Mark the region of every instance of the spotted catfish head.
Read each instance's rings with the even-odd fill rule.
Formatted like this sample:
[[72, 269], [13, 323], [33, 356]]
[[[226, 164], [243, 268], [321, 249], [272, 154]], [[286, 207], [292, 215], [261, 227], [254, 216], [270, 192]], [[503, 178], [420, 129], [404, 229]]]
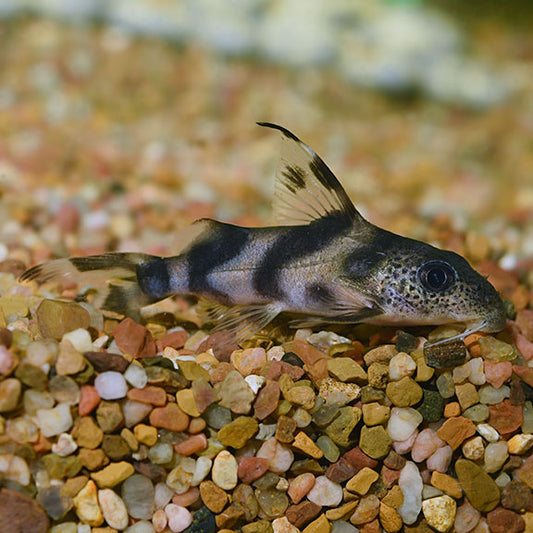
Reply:
[[339, 226], [340, 239], [330, 241], [330, 252], [322, 254], [330, 259], [325, 272], [333, 274], [327, 285], [329, 298], [319, 313], [331, 322], [364, 322], [387, 325], [417, 325], [461, 322], [467, 324], [467, 332], [477, 331], [496, 332], [505, 327], [505, 314], [502, 301], [493, 286], [470, 266], [464, 258], [452, 252], [439, 249], [419, 241], [402, 237], [379, 228], [365, 220], [356, 209], [334, 174], [314, 151], [290, 132], [279, 126], [267, 123], [260, 124], [282, 131], [283, 137], [282, 158], [277, 174], [275, 211], [279, 222], [292, 225], [307, 224], [309, 228], [328, 225], [328, 221], [335, 221]]
[[501, 298], [492, 285], [469, 265], [464, 258], [453, 252], [439, 249], [419, 241], [402, 237], [374, 226], [373, 236], [363, 247], [359, 247], [345, 257], [343, 268], [342, 282], [365, 292], [375, 305], [376, 315], [367, 321], [378, 324], [418, 325], [427, 324], [465, 323], [469, 331], [497, 332], [505, 327], [505, 312]]

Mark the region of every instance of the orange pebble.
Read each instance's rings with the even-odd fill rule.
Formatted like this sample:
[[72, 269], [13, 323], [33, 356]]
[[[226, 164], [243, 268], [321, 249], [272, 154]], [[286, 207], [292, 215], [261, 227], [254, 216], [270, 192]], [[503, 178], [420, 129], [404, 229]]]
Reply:
[[459, 403], [457, 402], [452, 402], [445, 405], [444, 413], [444, 417], [447, 418], [459, 416], [461, 413], [461, 408]]
[[86, 416], [92, 412], [100, 402], [100, 397], [97, 392], [95, 387], [91, 385], [82, 385], [80, 392], [80, 398], [78, 407], [78, 411], [80, 416]]
[[184, 441], [174, 445], [175, 452], [185, 456], [189, 456], [193, 454], [206, 449], [207, 447], [207, 439], [204, 433], [200, 433], [189, 438]]
[[193, 435], [201, 432], [206, 428], [206, 421], [202, 418], [192, 418], [189, 424], [188, 431], [188, 432]]
[[183, 494], [175, 494], [172, 499], [172, 502], [177, 505], [184, 507], [188, 507], [188, 506], [193, 504], [199, 500], [200, 494], [198, 487], [192, 487]]

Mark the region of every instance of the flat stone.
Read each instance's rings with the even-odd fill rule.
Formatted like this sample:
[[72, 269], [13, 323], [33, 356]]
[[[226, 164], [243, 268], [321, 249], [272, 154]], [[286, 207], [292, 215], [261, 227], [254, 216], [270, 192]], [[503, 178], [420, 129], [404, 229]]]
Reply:
[[58, 375], [63, 376], [76, 374], [80, 372], [85, 368], [87, 363], [83, 355], [75, 349], [69, 341], [62, 341], [60, 344], [58, 356], [55, 367]]
[[360, 408], [349, 406], [344, 406], [339, 411], [339, 415], [330, 424], [325, 431], [334, 443], [345, 448], [349, 447], [354, 441], [351, 433], [358, 423], [362, 415]]
[[49, 520], [43, 508], [35, 500], [20, 492], [8, 489], [4, 487], [0, 489], [0, 531], [4, 531], [8, 533], [47, 533], [49, 526]]
[[463, 411], [474, 405], [479, 402], [479, 395], [475, 386], [471, 383], [465, 383], [456, 385], [455, 389], [458, 400], [461, 407]]
[[533, 511], [533, 494], [530, 488], [524, 482], [517, 480], [512, 480], [503, 488], [501, 498], [501, 503], [503, 507], [518, 512], [526, 511], [531, 512]]
[[378, 516], [380, 505], [379, 499], [374, 495], [368, 495], [362, 497], [359, 504], [350, 518], [350, 522], [355, 525], [358, 526], [371, 522]]
[[142, 388], [132, 388], [128, 391], [127, 396], [128, 399], [139, 402], [161, 407], [167, 404], [167, 392], [161, 387], [148, 385]]
[[464, 363], [467, 355], [467, 350], [463, 342], [461, 340], [448, 342], [438, 345], [425, 344], [423, 350], [428, 366], [432, 368], [447, 368], [457, 366]]
[[185, 389], [179, 390], [176, 394], [176, 398], [178, 406], [183, 412], [192, 417], [199, 417], [201, 413], [197, 406], [195, 397], [194, 393], [192, 389]]
[[508, 361], [500, 362], [484, 361], [484, 370], [487, 382], [493, 386], [494, 388], [499, 389], [503, 384], [509, 380], [512, 374], [513, 368], [512, 363]]
[[487, 514], [487, 520], [491, 533], [519, 533], [525, 530], [525, 523], [523, 518], [519, 514], [512, 511], [511, 510], [498, 507]]
[[17, 406], [20, 400], [22, 387], [20, 380], [13, 378], [8, 378], [0, 382], [0, 413], [5, 413], [14, 410]]
[[324, 455], [322, 451], [313, 441], [307, 434], [301, 431], [295, 436], [292, 446], [303, 453], [315, 459], [321, 459]]
[[423, 391], [419, 384], [407, 375], [398, 381], [388, 383], [386, 387], [386, 392], [387, 396], [396, 407], [408, 407], [417, 404], [423, 398]]
[[117, 345], [122, 352], [131, 356], [141, 358], [150, 357], [154, 357], [157, 352], [156, 344], [149, 330], [143, 326], [137, 323], [131, 318], [127, 317], [118, 324], [113, 331], [114, 338]]
[[234, 370], [228, 373], [223, 382], [217, 385], [218, 393], [220, 398], [219, 405], [227, 408], [237, 414], [248, 414], [255, 396], [252, 390], [238, 371]]
[[342, 486], [332, 481], [325, 476], [320, 476], [316, 478], [315, 483], [307, 495], [308, 500], [319, 506], [336, 507], [341, 503], [343, 495]]
[[468, 438], [474, 435], [476, 431], [476, 427], [472, 421], [464, 417], [460, 416], [458, 417], [454, 417], [447, 419], [437, 432], [438, 436], [447, 443], [455, 450]]
[[462, 497], [462, 491], [460, 483], [454, 478], [446, 474], [434, 471], [431, 477], [431, 484], [435, 487], [441, 490], [450, 496], [458, 500]]
[[76, 513], [81, 521], [91, 526], [99, 526], [105, 521], [98, 503], [97, 494], [97, 489], [95, 484], [93, 481], [89, 480], [85, 487], [73, 498]]
[[276, 429], [275, 436], [278, 441], [285, 444], [289, 444], [293, 442], [294, 438], [294, 434], [298, 426], [297, 421], [293, 418], [282, 415], [278, 419], [276, 425]]
[[373, 470], [367, 467], [363, 467], [354, 477], [350, 479], [346, 485], [346, 489], [352, 492], [354, 492], [360, 495], [366, 495], [373, 483], [378, 480], [379, 474]]
[[155, 427], [161, 428], [176, 432], [184, 431], [189, 426], [189, 416], [182, 411], [176, 403], [170, 403], [163, 407], [158, 407], [152, 410], [149, 416], [150, 424]]
[[522, 424], [524, 419], [523, 414], [523, 410], [521, 405], [513, 405], [509, 400], [505, 400], [500, 403], [489, 406], [489, 424], [497, 430], [500, 434], [504, 435], [515, 432]]
[[225, 491], [212, 481], [203, 481], [200, 485], [200, 496], [205, 506], [214, 513], [220, 513], [228, 503], [228, 496]]
[[244, 376], [248, 376], [252, 374], [261, 374], [263, 368], [266, 364], [267, 360], [264, 348], [259, 347], [255, 348], [250, 348], [242, 350], [235, 350], [231, 355], [230, 360], [236, 370], [240, 372]]
[[41, 368], [29, 363], [22, 361], [15, 370], [15, 377], [21, 381], [25, 385], [30, 388], [42, 391], [45, 389], [48, 383], [48, 378]]
[[363, 405], [362, 408], [363, 420], [366, 426], [382, 425], [385, 424], [389, 419], [391, 414], [390, 407], [382, 405], [376, 402], [372, 402]]
[[422, 504], [422, 508], [424, 516], [427, 522], [432, 528], [441, 533], [447, 533], [453, 526], [456, 514], [456, 501], [447, 495], [437, 497], [424, 500]]
[[304, 502], [294, 505], [289, 506], [286, 510], [285, 515], [291, 524], [300, 529], [304, 527], [321, 513], [322, 507], [310, 501], [304, 501]]
[[500, 492], [498, 487], [492, 478], [477, 464], [469, 460], [460, 458], [455, 465], [455, 470], [462, 488], [471, 505], [476, 509], [482, 512], [487, 512], [492, 510], [498, 505], [500, 498]]
[[98, 406], [96, 412], [96, 417], [98, 425], [105, 433], [111, 433], [118, 429], [124, 422], [124, 417], [119, 403], [115, 402], [101, 401]]
[[101, 469], [109, 463], [109, 460], [102, 449], [98, 448], [93, 450], [85, 448], [81, 448], [78, 453], [78, 458], [82, 466], [88, 470], [93, 471]]
[[178, 360], [177, 362], [180, 371], [186, 379], [190, 381], [194, 381], [198, 379], [204, 379], [209, 380], [209, 372], [206, 370], [195, 361], [182, 360]]
[[60, 341], [64, 334], [77, 329], [88, 329], [91, 323], [91, 319], [88, 311], [79, 305], [73, 302], [67, 302], [45, 299], [36, 310], [35, 315], [40, 332], [43, 338], [53, 338]]
[[227, 425], [220, 429], [217, 435], [219, 441], [226, 446], [238, 449], [244, 447], [249, 440], [252, 439], [257, 432], [259, 427], [257, 422], [253, 417], [240, 416]]
[[212, 469], [212, 478], [216, 485], [225, 490], [231, 490], [236, 487], [238, 480], [237, 474], [238, 470], [238, 465], [234, 456], [226, 450], [222, 450], [215, 458]]
[[115, 463], [112, 463], [100, 471], [92, 473], [91, 478], [95, 481], [99, 488], [111, 488], [126, 480], [129, 477], [134, 474], [135, 470], [133, 466], [130, 463], [123, 461]]
[[91, 449], [97, 448], [102, 442], [104, 435], [104, 433], [100, 427], [99, 428], [91, 417], [82, 417], [76, 424], [72, 431], [72, 435], [80, 447]]
[[519, 479], [528, 485], [530, 489], [533, 489], [533, 455], [526, 459], [522, 465], [517, 469], [515, 473]]
[[355, 382], [359, 384], [367, 383], [368, 379], [367, 375], [362, 366], [352, 359], [348, 357], [338, 357], [329, 359], [328, 358], [327, 365], [328, 372], [335, 378], [340, 381], [347, 382]]
[[383, 426], [377, 426], [371, 427], [363, 426], [360, 435], [359, 446], [364, 453], [370, 457], [377, 460], [382, 459], [389, 453], [391, 447], [392, 441], [389, 435]]
[[124, 356], [118, 354], [101, 351], [95, 352], [91, 351], [84, 353], [84, 358], [88, 360], [97, 372], [116, 371], [114, 372], [124, 373], [130, 364]]
[[383, 527], [387, 533], [397, 533], [401, 530], [403, 526], [403, 522], [401, 517], [395, 508], [391, 507], [382, 502], [380, 503], [379, 518], [380, 522]]

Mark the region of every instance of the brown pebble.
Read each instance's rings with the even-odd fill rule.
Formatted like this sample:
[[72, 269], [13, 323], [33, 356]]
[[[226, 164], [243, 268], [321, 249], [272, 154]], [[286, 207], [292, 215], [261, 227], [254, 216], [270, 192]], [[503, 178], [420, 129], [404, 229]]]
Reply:
[[297, 428], [297, 422], [292, 418], [281, 415], [278, 419], [276, 425], [276, 431], [275, 436], [278, 441], [286, 444], [290, 444], [294, 439], [294, 433]]
[[294, 505], [289, 506], [285, 512], [285, 515], [289, 521], [296, 527], [300, 529], [306, 525], [319, 515], [323, 507], [309, 501], [304, 501], [304, 502]]
[[437, 435], [455, 450], [461, 445], [463, 441], [475, 434], [476, 428], [474, 424], [471, 420], [461, 416], [457, 417], [452, 417], [446, 420], [442, 426], [437, 431]]
[[127, 317], [118, 324], [114, 329], [113, 334], [116, 344], [122, 352], [131, 356], [142, 358], [155, 356], [157, 352], [156, 345], [151, 333], [143, 326], [137, 323], [131, 318]]
[[525, 530], [525, 523], [522, 517], [518, 514], [506, 508], [498, 507], [487, 514], [487, 520], [491, 533], [519, 533]]
[[158, 407], [152, 410], [149, 416], [150, 424], [155, 427], [161, 428], [177, 432], [183, 431], [188, 427], [189, 421], [189, 416], [182, 411], [175, 403], [170, 403], [163, 407]]
[[49, 520], [47, 515], [43, 508], [33, 499], [26, 495], [16, 491], [4, 488], [0, 489], [0, 531], [7, 533], [47, 533], [49, 525]]
[[296, 339], [293, 343], [293, 351], [307, 366], [312, 365], [321, 359], [329, 358], [329, 356], [323, 352], [319, 350], [310, 344], [300, 339]]
[[280, 389], [279, 384], [275, 381], [267, 380], [265, 384], [259, 392], [254, 402], [254, 416], [260, 420], [264, 419], [275, 411], [279, 401], [280, 393]]
[[188, 337], [187, 332], [182, 330], [178, 330], [167, 334], [160, 338], [156, 341], [157, 351], [159, 352], [163, 352], [164, 348], [169, 347], [169, 346], [175, 349], [179, 349], [183, 347]]
[[215, 513], [220, 513], [228, 503], [228, 496], [224, 490], [218, 487], [213, 481], [209, 480], [201, 482], [199, 487], [201, 499], [208, 509]]
[[117, 371], [123, 374], [130, 364], [126, 358], [118, 354], [103, 352], [87, 352], [83, 355], [91, 364], [97, 372], [112, 371]]
[[526, 512], [533, 512], [533, 494], [530, 488], [523, 481], [513, 480], [502, 489], [501, 502], [503, 507], [521, 513]]
[[505, 435], [515, 431], [523, 424], [523, 410], [521, 405], [513, 405], [509, 400], [505, 400], [495, 405], [489, 405], [489, 418], [488, 423], [496, 429], [500, 434]]
[[127, 391], [127, 397], [128, 399], [151, 405], [160, 406], [160, 407], [166, 405], [167, 401], [167, 396], [166, 392], [163, 388], [149, 385], [148, 385], [141, 389], [139, 388], [133, 388]]
[[268, 470], [269, 460], [267, 459], [255, 457], [249, 457], [245, 456], [240, 459], [238, 467], [238, 476], [241, 481], [246, 484], [250, 484], [254, 481], [259, 478]]

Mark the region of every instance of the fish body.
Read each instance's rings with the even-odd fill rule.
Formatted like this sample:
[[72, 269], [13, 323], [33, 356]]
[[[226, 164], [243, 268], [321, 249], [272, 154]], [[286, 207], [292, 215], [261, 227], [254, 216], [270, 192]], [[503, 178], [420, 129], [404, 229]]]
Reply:
[[43, 282], [62, 278], [103, 287], [102, 307], [131, 314], [138, 307], [174, 294], [191, 294], [204, 298], [206, 315], [217, 329], [230, 329], [242, 340], [266, 326], [278, 313], [287, 312], [299, 315], [296, 324], [312, 326], [322, 323], [365, 323], [388, 325], [419, 325], [464, 322], [468, 331], [499, 332], [506, 324], [503, 304], [496, 290], [458, 254], [391, 233], [368, 222], [358, 212], [335, 176], [315, 152], [285, 128], [269, 123], [259, 124], [280, 130], [283, 137], [282, 159], [277, 173], [275, 211], [281, 226], [248, 228], [207, 219], [196, 221], [188, 231], [188, 240], [177, 256], [163, 258], [144, 254], [113, 253], [79, 258], [60, 259], [34, 267], [23, 274], [22, 279]]

